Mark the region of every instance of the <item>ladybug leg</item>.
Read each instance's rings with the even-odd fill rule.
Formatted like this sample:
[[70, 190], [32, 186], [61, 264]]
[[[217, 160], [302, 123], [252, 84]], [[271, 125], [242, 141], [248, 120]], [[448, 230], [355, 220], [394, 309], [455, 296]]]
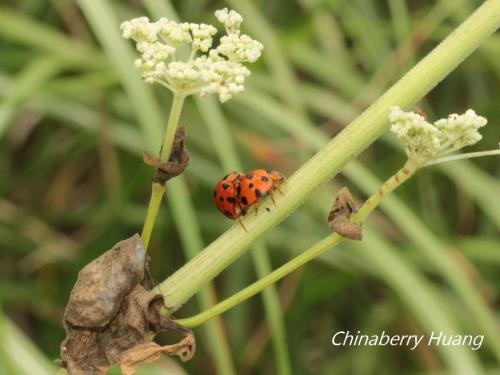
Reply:
[[255, 202], [255, 216], [257, 216], [258, 210], [260, 205], [260, 201], [262, 200], [258, 199]]
[[275, 200], [274, 198], [274, 194], [272, 190], [272, 188], [269, 193], [272, 201], [275, 206], [277, 205]]
[[285, 195], [284, 193], [280, 188], [280, 184], [276, 184], [275, 186], [276, 188], [281, 194], [282, 195], [284, 196]]
[[245, 231], [246, 232], [248, 233], [248, 231], [244, 225], [241, 219], [241, 217], [238, 217], [238, 221], [241, 226]]

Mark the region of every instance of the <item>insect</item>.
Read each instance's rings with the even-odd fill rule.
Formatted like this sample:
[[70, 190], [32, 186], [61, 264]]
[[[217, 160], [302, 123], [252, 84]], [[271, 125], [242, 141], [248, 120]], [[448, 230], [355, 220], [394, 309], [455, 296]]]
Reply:
[[269, 194], [274, 204], [276, 205], [273, 194], [273, 189], [276, 188], [282, 195], [283, 193], [278, 186], [284, 181], [285, 177], [279, 172], [272, 170], [257, 169], [249, 172], [240, 179], [237, 189], [237, 196], [242, 214], [245, 215], [251, 206], [254, 205], [256, 215], [262, 198]]
[[241, 179], [245, 176], [241, 173], [237, 172], [231, 172], [222, 178], [216, 185], [214, 189], [213, 199], [216, 206], [220, 212], [230, 219], [234, 220], [238, 220], [243, 227], [240, 217], [242, 214], [237, 194], [237, 190]]
[[[249, 208], [254, 204], [256, 208], [255, 211], [256, 215], [262, 198], [269, 194], [276, 205], [273, 194], [274, 187], [284, 195], [279, 186], [286, 178], [279, 172], [271, 170], [257, 169], [250, 172], [245, 175], [239, 172], [232, 172], [227, 175], [217, 182], [214, 191], [213, 200], [220, 212], [230, 219], [238, 221], [245, 231], [246, 229], [241, 220], [241, 216], [245, 216]], [[267, 208], [267, 212], [271, 211]]]

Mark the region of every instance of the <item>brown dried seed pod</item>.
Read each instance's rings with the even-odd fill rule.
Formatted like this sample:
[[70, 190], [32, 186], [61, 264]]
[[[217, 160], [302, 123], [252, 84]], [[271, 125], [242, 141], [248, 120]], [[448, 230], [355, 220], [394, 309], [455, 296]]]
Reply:
[[65, 314], [65, 320], [74, 327], [102, 327], [108, 324], [117, 314], [124, 298], [144, 279], [145, 253], [140, 237], [136, 234], [129, 239], [117, 243], [113, 248], [90, 263], [79, 272], [78, 278], [72, 290]]
[[[194, 354], [196, 346], [192, 331], [179, 325], [160, 312], [165, 303], [162, 295], [156, 295], [150, 291], [152, 285], [147, 268], [145, 251], [139, 236], [136, 235], [119, 243], [83, 268], [73, 289], [65, 312], [64, 325], [67, 335], [61, 346], [62, 365], [67, 368], [71, 375], [104, 375], [113, 363], [118, 364], [124, 374], [133, 374], [136, 365], [141, 362], [148, 362], [157, 359], [161, 353], [178, 356], [183, 361], [189, 360]], [[183, 337], [178, 343], [161, 347], [151, 341], [151, 331], [155, 333], [164, 332], [179, 332]]]
[[357, 211], [357, 205], [348, 188], [343, 186], [339, 191], [328, 216], [328, 223], [331, 229], [343, 237], [355, 240], [362, 240], [362, 225], [353, 223], [351, 221], [352, 214]]
[[172, 147], [171, 153], [167, 162], [163, 162], [157, 159], [144, 150], [143, 155], [143, 160], [145, 164], [152, 166], [157, 170], [154, 178], [154, 182], [164, 184], [170, 179], [182, 174], [187, 167], [190, 161], [190, 155], [184, 144], [184, 139], [186, 135], [186, 127], [178, 127], [176, 132]]

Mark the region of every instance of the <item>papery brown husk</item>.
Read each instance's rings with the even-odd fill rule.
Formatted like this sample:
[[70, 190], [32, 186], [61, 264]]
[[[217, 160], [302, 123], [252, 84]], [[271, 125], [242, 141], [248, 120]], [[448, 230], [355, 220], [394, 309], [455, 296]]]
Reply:
[[327, 220], [329, 225], [332, 230], [342, 236], [342, 237], [354, 240], [362, 240], [362, 224], [352, 223], [351, 218], [352, 214], [358, 210], [358, 205], [347, 187], [342, 187], [339, 191], [329, 213]]
[[[111, 249], [90, 263], [81, 270], [72, 291], [64, 314], [64, 325], [67, 335], [61, 346], [61, 356], [63, 364], [72, 375], [88, 374], [92, 375], [105, 374], [112, 364], [117, 363], [125, 374], [134, 374], [137, 363], [150, 362], [158, 358], [161, 352], [178, 356], [184, 361], [190, 360], [195, 353], [195, 340], [192, 331], [177, 324], [167, 316], [161, 314], [160, 310], [164, 305], [163, 297], [150, 292], [152, 285], [146, 266], [146, 253], [138, 234], [120, 242]], [[183, 334], [182, 340], [172, 345], [161, 346], [151, 341], [153, 334], [165, 331], [174, 331]]]

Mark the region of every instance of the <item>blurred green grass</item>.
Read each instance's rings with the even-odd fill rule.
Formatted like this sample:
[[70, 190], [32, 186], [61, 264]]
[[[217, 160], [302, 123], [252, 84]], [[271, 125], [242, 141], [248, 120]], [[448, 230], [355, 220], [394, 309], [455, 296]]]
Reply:
[[[481, 1], [437, 1], [301, 0], [204, 2], [187, 0], [170, 3], [162, 1], [126, 2], [111, 1], [17, 0], [0, 6], [0, 125], [0, 297], [5, 316], [0, 326], [2, 371], [9, 374], [42, 373], [59, 354], [57, 349], [64, 336], [61, 323], [64, 306], [79, 269], [114, 243], [140, 230], [145, 213], [152, 171], [140, 161], [143, 148], [154, 152], [172, 99], [167, 92], [143, 84], [132, 65], [132, 46], [111, 35], [106, 28], [134, 16], [178, 13], [183, 20], [213, 23], [213, 10], [230, 5], [244, 15], [246, 31], [265, 44], [264, 60], [253, 66], [246, 92], [222, 106], [204, 99], [188, 99], [180, 122], [188, 125], [188, 146], [193, 159], [184, 179], [170, 187], [151, 244], [152, 271], [157, 281], [165, 278], [198, 249], [218, 236], [230, 223], [215, 210], [210, 199], [215, 182], [239, 161], [245, 170], [258, 166], [273, 167], [288, 175], [372, 101], [465, 18]], [[360, 244], [346, 244], [282, 281], [276, 289], [282, 302], [286, 342], [294, 374], [421, 374], [449, 373], [448, 363], [476, 363], [479, 373], [495, 372], [500, 367], [499, 294], [500, 167], [497, 158], [452, 163], [422, 172], [393, 195], [369, 221], [369, 236]], [[325, 218], [337, 188], [346, 183], [360, 198], [369, 194], [403, 162], [403, 155], [389, 134], [353, 161], [331, 185], [322, 187], [304, 206], [265, 238], [272, 266], [277, 266], [327, 234]], [[273, 374], [287, 360], [268, 349], [271, 334], [260, 298], [253, 298], [223, 316], [227, 340], [213, 330], [198, 336], [199, 350], [194, 360], [182, 367], [189, 373]], [[498, 148], [500, 109], [500, 38], [497, 33], [420, 103], [432, 118], [472, 108], [490, 120], [476, 149]], [[421, 332], [449, 328], [458, 332], [487, 335], [480, 351], [467, 353], [432, 347], [415, 351], [352, 348], [334, 349], [330, 344], [331, 335], [338, 330]], [[247, 254], [213, 282], [219, 299], [227, 296], [256, 277]], [[203, 308], [194, 299], [179, 313], [186, 316]], [[171, 360], [144, 370], [144, 374], [162, 373], [161, 366], [171, 366]], [[19, 368], [20, 356], [33, 368]], [[31, 344], [9, 321], [13, 321], [35, 345]]]

